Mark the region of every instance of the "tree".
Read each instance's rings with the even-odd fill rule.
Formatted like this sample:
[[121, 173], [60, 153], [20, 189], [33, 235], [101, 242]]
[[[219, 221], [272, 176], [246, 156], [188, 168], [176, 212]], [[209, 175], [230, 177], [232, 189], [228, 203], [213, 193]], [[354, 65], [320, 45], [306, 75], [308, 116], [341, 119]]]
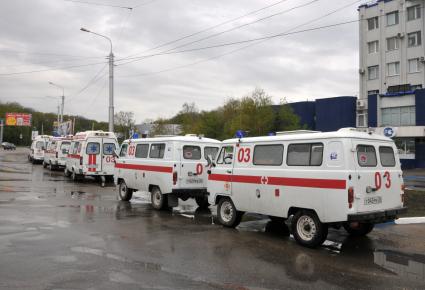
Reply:
[[120, 111], [116, 113], [115, 113], [114, 117], [115, 129], [116, 132], [123, 134], [124, 138], [125, 140], [129, 134], [130, 129], [134, 128], [135, 121], [134, 117], [134, 113], [130, 111]]
[[288, 131], [301, 129], [300, 120], [299, 116], [294, 113], [292, 107], [287, 103], [286, 99], [282, 99], [280, 103], [280, 109], [277, 116], [278, 122], [277, 131]]

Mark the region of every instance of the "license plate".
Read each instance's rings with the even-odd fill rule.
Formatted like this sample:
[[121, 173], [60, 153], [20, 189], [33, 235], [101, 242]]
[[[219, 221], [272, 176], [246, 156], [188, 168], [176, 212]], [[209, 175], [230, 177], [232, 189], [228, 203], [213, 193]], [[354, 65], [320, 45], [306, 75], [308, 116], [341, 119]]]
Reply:
[[373, 197], [368, 197], [364, 199], [364, 205], [370, 205], [381, 204], [382, 202], [382, 197], [380, 196], [375, 196]]

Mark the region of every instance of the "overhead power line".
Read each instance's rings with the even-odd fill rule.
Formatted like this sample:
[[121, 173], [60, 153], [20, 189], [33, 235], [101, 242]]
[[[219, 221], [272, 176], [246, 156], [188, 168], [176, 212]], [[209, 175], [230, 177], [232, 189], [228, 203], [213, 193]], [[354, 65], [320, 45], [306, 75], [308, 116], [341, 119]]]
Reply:
[[[174, 67], [167, 69], [161, 70], [156, 72], [122, 76], [125, 77], [146, 76], [159, 74], [187, 67], [220, 58], [227, 55], [232, 54], [238, 51], [257, 45], [269, 40], [269, 38], [264, 39], [260, 39], [254, 42], [242, 47], [217, 55], [212, 57], [187, 64]], [[331, 15], [339, 12], [361, 1], [358, 0], [333, 10], [325, 14], [313, 19], [303, 23], [295, 26], [280, 34], [286, 33], [287, 34], [294, 30], [312, 23], [323, 19]], [[353, 20], [348, 23], [354, 23], [360, 20]], [[339, 25], [349, 24], [347, 23], [341, 23]], [[323, 29], [325, 27], [320, 27]], [[300, 31], [296, 33], [301, 33]], [[319, 28], [315, 28], [316, 30]]]
[[[200, 34], [214, 29], [221, 26], [234, 22], [238, 20], [257, 13], [270, 8], [278, 5], [284, 2], [289, 1], [287, 0], [281, 0], [260, 8], [249, 12], [240, 16], [225, 21], [209, 27], [190, 34], [181, 37], [161, 44], [143, 51], [139, 53], [128, 55], [125, 59], [154, 50], [180, 41]], [[156, 1], [154, 0], [151, 2]]]
[[104, 3], [92, 2], [76, 0], [64, 0], [62, 1], [70, 2], [79, 3], [88, 5], [101, 6], [117, 8], [126, 9], [132, 10], [134, 8], [132, 7], [128, 7], [124, 6], [114, 5]]
[[[320, 1], [318, 0], [314, 0], [309, 2], [296, 6], [290, 8], [261, 18], [255, 20], [226, 30], [209, 35], [199, 39], [182, 44], [169, 49], [162, 52], [167, 52], [176, 50], [176, 49], [188, 46], [208, 39], [213, 38], [218, 36], [238, 29], [269, 19], [292, 11], [301, 8], [308, 6], [314, 3]], [[129, 61], [121, 63], [120, 65], [131, 63], [136, 61], [141, 58], [135, 57], [133, 58], [127, 58], [117, 59], [117, 61], [125, 60], [129, 60]]]
[[106, 62], [105, 65], [96, 73], [92, 79], [90, 79], [88, 83], [84, 86], [77, 92], [69, 97], [67, 97], [67, 101], [73, 100], [73, 99], [77, 97], [83, 92], [91, 86], [96, 83], [106, 75], [105, 72], [103, 75], [102, 73], [108, 65]]

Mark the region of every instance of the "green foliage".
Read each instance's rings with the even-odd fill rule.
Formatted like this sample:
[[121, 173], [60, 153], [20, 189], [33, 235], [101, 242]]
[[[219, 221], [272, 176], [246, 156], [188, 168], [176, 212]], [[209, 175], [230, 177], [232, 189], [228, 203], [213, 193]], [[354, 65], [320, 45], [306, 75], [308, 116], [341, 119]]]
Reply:
[[222, 140], [233, 137], [237, 130], [243, 130], [248, 132], [250, 136], [263, 136], [273, 131], [283, 131], [300, 129], [299, 118], [284, 100], [277, 106], [273, 105], [272, 97], [266, 94], [264, 90], [256, 88], [251, 94], [239, 99], [231, 98], [227, 100], [223, 106], [211, 111], [199, 111], [194, 103], [191, 104], [185, 103], [182, 109], [176, 116], [169, 120], [161, 120], [161, 124], [167, 123], [175, 123], [181, 125], [184, 134], [192, 133], [197, 134], [202, 134], [208, 137]]
[[[30, 108], [25, 107], [16, 102], [6, 103], [0, 102], [0, 118], [5, 119], [5, 114], [14, 112], [19, 113], [27, 113], [32, 114], [32, 127], [19, 127], [5, 126], [3, 138], [4, 141], [11, 142], [17, 145], [23, 145], [27, 146], [31, 144], [31, 133], [32, 129], [37, 130], [41, 134], [52, 135], [53, 131], [53, 122], [57, 121], [57, 115], [52, 113], [44, 113], [36, 111]], [[79, 116], [64, 115], [64, 120], [73, 120], [75, 117], [75, 132], [89, 130], [93, 129], [98, 130], [107, 130], [109, 125], [105, 122], [98, 122], [94, 120], [90, 120]], [[18, 138], [22, 134], [23, 139]]]

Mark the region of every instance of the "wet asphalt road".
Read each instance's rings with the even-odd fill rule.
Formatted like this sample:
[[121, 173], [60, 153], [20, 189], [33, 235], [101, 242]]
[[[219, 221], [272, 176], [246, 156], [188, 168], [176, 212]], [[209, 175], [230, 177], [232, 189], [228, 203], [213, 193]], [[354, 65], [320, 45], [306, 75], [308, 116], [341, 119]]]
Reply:
[[158, 212], [151, 209], [148, 195], [138, 194], [131, 203], [117, 202], [114, 185], [103, 188], [91, 180], [75, 184], [63, 176], [62, 172], [51, 172], [27, 161], [25, 148], [12, 152], [0, 151], [0, 289], [7, 289], [267, 289], [336, 289], [340, 288], [425, 289], [425, 225], [398, 225], [388, 224], [380, 226], [367, 237], [355, 239], [347, 236], [343, 230], [332, 230], [324, 246], [314, 250], [301, 247], [290, 237], [285, 236], [277, 225], [272, 224], [266, 217], [248, 215], [236, 230], [227, 229], [217, 225], [211, 211], [199, 211], [192, 202], [186, 202], [171, 212]]

